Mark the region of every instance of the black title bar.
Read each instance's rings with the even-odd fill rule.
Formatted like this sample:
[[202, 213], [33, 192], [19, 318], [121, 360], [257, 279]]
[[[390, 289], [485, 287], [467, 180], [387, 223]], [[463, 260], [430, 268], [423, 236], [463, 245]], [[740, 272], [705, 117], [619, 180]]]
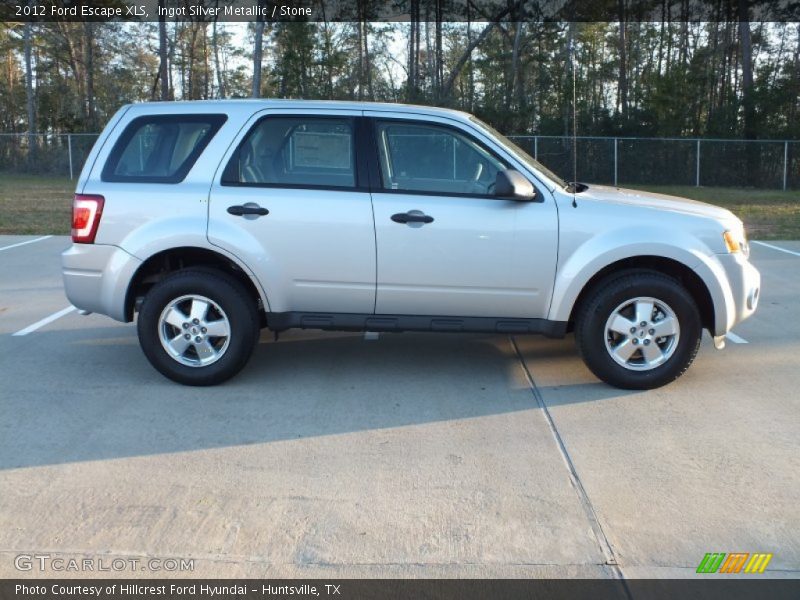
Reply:
[[796, 0], [624, 0], [458, 0], [29, 0], [0, 2], [0, 18], [4, 21], [16, 22], [39, 21], [144, 21], [173, 20], [246, 22], [260, 20], [267, 22], [307, 21], [314, 22], [395, 21], [486, 22], [494, 21], [563, 22], [606, 22], [622, 20], [632, 22], [697, 21], [730, 21], [744, 19], [753, 22], [777, 22], [800, 21], [800, 3]]

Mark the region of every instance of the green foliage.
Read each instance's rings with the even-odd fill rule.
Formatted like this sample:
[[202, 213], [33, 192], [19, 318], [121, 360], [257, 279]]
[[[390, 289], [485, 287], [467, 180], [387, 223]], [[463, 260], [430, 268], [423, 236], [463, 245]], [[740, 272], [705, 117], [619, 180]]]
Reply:
[[[448, 106], [473, 112], [505, 132], [562, 135], [571, 133], [575, 109], [579, 135], [740, 137], [745, 133], [740, 30], [738, 22], [688, 23], [625, 23], [624, 33], [618, 23], [517, 23], [509, 21], [439, 24], [423, 21], [413, 25], [419, 36], [419, 52], [409, 55], [410, 23], [274, 23], [264, 27], [261, 96], [294, 98], [407, 101]], [[90, 32], [83, 23], [38, 23], [33, 26], [32, 54], [36, 120], [33, 129], [40, 132], [97, 131], [122, 104], [159, 98], [158, 23], [96, 23]], [[254, 25], [185, 21], [167, 23], [170, 99], [192, 99], [251, 96]], [[800, 26], [795, 23], [756, 23], [750, 25], [754, 69], [752, 127], [761, 138], [800, 138]], [[22, 24], [0, 24], [0, 127], [4, 131], [28, 131]], [[412, 91], [406, 81], [412, 66], [416, 75]], [[573, 67], [577, 100], [573, 108]]]

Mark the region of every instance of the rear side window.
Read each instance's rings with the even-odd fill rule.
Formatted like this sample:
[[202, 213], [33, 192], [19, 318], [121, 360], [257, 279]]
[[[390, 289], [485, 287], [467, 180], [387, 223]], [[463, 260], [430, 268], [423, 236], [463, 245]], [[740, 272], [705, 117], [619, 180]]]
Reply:
[[352, 188], [356, 186], [354, 144], [354, 121], [348, 118], [324, 117], [268, 116], [259, 121], [248, 134], [232, 157], [223, 174], [222, 185], [244, 185], [272, 187], [299, 187]]
[[226, 115], [158, 115], [139, 117], [130, 122], [112, 149], [102, 173], [102, 180], [112, 182], [177, 183], [183, 180], [200, 155], [226, 119]]

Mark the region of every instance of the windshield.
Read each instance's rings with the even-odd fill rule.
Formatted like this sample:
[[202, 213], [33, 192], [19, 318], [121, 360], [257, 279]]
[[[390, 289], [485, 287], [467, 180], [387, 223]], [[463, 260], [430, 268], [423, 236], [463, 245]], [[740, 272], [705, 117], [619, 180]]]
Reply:
[[525, 150], [490, 126], [473, 116], [469, 116], [471, 120], [478, 125], [489, 132], [502, 145], [529, 166], [549, 178], [559, 186], [563, 188], [567, 187], [568, 183], [556, 174], [529, 155]]

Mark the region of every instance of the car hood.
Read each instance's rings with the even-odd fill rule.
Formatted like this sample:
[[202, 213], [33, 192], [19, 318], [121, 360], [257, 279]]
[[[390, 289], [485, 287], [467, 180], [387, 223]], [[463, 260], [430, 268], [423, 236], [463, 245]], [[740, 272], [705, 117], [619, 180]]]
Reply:
[[584, 199], [668, 211], [701, 216], [723, 221], [738, 220], [733, 213], [726, 209], [702, 202], [668, 195], [601, 185], [591, 185], [576, 197], [579, 202]]

